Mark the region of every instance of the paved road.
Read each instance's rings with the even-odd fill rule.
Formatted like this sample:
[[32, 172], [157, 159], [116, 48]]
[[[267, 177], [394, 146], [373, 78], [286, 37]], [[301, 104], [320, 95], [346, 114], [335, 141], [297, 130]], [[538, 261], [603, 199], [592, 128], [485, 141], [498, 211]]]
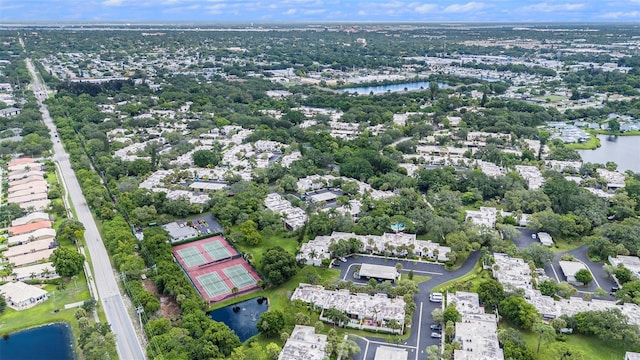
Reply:
[[90, 254], [93, 264], [94, 278], [107, 320], [116, 336], [116, 342], [119, 358], [123, 360], [140, 360], [145, 359], [144, 349], [141, 345], [136, 333], [131, 319], [124, 304], [110, 261], [94, 219], [83, 195], [78, 181], [71, 167], [69, 157], [59, 141], [56, 128], [46, 106], [42, 103], [48, 96], [36, 74], [35, 69], [30, 59], [26, 59], [26, 63], [33, 80], [33, 89], [39, 104], [43, 119], [51, 134], [51, 138], [53, 142], [54, 158], [59, 164], [63, 180], [66, 184], [79, 221], [84, 224], [86, 247]]
[[[603, 264], [594, 262], [589, 259], [587, 255], [588, 249], [588, 245], [584, 245], [569, 251], [555, 253], [554, 258], [551, 263], [546, 265], [544, 270], [547, 276], [559, 282], [567, 281], [559, 265], [559, 261], [564, 254], [569, 254], [586, 265], [594, 277], [594, 281], [588, 286], [580, 286], [576, 287], [579, 292], [594, 292], [598, 286], [609, 293], [612, 286], [617, 286], [613, 279], [609, 278], [603, 269]], [[524, 228], [519, 228], [521, 235], [513, 240], [517, 247], [521, 249], [529, 246], [534, 243], [540, 242], [532, 238], [531, 235], [535, 231]], [[613, 300], [614, 297], [607, 295], [604, 299]]]
[[434, 322], [430, 314], [436, 307], [440, 307], [441, 303], [433, 303], [429, 301], [429, 295], [433, 287], [466, 274], [472, 270], [480, 257], [480, 252], [473, 252], [461, 267], [453, 271], [448, 271], [441, 265], [430, 263], [416, 263], [410, 260], [402, 260], [378, 258], [374, 258], [360, 255], [356, 257], [349, 257], [346, 263], [340, 263], [341, 277], [356, 282], [352, 275], [358, 264], [366, 263], [393, 266], [399, 262], [403, 265], [403, 273], [407, 270], [414, 270], [415, 275], [423, 275], [432, 276], [430, 280], [419, 285], [419, 293], [415, 296], [416, 310], [413, 315], [411, 333], [408, 339], [398, 344], [392, 344], [386, 335], [375, 336], [375, 334], [370, 335], [365, 338], [351, 337], [358, 344], [363, 352], [354, 356], [354, 360], [374, 360], [376, 348], [380, 345], [387, 346], [396, 346], [406, 348], [409, 354], [408, 360], [424, 359], [426, 355], [425, 348], [431, 345], [440, 345], [440, 339], [432, 339], [430, 325]]

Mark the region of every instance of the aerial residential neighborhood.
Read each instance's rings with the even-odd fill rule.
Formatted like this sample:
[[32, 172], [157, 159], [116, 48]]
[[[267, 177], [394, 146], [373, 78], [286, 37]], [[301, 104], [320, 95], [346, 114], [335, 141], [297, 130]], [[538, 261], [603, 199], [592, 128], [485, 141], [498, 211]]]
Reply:
[[83, 4], [69, 0], [4, 1], [0, 5], [0, 335], [0, 359], [26, 359], [437, 360], [599, 360], [640, 358], [640, 74], [638, 13], [636, 2], [581, 3], [481, 1], [297, 1], [247, 2], [183, 0], [157, 2], [101, 1]]

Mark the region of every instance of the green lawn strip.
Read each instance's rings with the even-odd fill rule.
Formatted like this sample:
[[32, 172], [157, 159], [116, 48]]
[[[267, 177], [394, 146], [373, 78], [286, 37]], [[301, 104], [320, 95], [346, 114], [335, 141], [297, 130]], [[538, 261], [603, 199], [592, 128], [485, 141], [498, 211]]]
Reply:
[[560, 238], [555, 238], [554, 240], [554, 244], [555, 245], [550, 248], [553, 252], [561, 252], [570, 251], [575, 249], [583, 245], [584, 245], [584, 243], [578, 240], [570, 242], [564, 239]]
[[[538, 335], [530, 331], [526, 331], [516, 328], [522, 334], [527, 346], [534, 354], [537, 360], [555, 359], [557, 348], [563, 345], [573, 350], [581, 352], [585, 359], [594, 360], [614, 360], [623, 359], [625, 354], [625, 349], [618, 344], [613, 344], [600, 340], [599, 338], [576, 334], [566, 336], [564, 341], [553, 340], [547, 343], [543, 342], [540, 347], [540, 354], [536, 353], [537, 349], [538, 339]], [[512, 327], [510, 325], [503, 323], [500, 328]]]
[[597, 148], [601, 146], [600, 141], [600, 139], [595, 136], [594, 133], [590, 133], [590, 139], [587, 141], [583, 143], [577, 143], [565, 144], [565, 147], [577, 150], [592, 150]]
[[253, 257], [253, 263], [258, 267], [260, 266], [262, 258], [265, 252], [270, 248], [277, 246], [281, 247], [291, 254], [295, 254], [298, 244], [296, 238], [292, 238], [284, 237], [283, 234], [281, 234], [263, 238], [258, 246], [249, 246], [244, 243], [233, 243], [239, 250], [245, 254], [250, 253]]
[[488, 272], [484, 272], [481, 265], [481, 261], [478, 261], [470, 272], [458, 278], [453, 279], [436, 286], [432, 290], [432, 292], [445, 292], [449, 289], [455, 288], [469, 282], [473, 283], [473, 287], [475, 287], [484, 279], [490, 277], [490, 275]]

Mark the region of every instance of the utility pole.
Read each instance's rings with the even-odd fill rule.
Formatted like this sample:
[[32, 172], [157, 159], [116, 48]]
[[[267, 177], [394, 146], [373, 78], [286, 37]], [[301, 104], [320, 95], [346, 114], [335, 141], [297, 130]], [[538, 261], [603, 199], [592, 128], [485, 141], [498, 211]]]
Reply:
[[141, 329], [144, 329], [142, 319], [141, 317], [144, 312], [144, 310], [142, 306], [141, 305], [137, 307], [136, 308], [136, 312], [138, 316], [140, 324]]

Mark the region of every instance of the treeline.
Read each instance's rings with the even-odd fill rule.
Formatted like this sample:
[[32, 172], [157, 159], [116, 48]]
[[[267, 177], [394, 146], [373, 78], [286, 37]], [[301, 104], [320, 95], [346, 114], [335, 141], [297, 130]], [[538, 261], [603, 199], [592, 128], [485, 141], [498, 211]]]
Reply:
[[130, 79], [128, 80], [113, 80], [99, 83], [83, 82], [75, 82], [69, 81], [63, 82], [59, 82], [55, 87], [57, 91], [64, 90], [76, 95], [87, 94], [91, 96], [96, 96], [103, 92], [120, 92], [125, 87], [134, 87], [134, 81]]

